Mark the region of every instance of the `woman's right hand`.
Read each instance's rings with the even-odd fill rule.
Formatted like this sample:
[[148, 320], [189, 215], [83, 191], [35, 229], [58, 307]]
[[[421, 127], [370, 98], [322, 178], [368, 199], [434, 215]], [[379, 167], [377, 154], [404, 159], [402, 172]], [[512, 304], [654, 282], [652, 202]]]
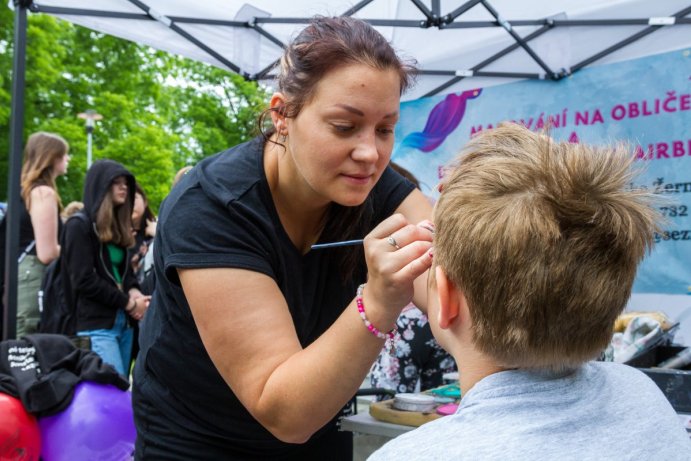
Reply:
[[130, 303], [133, 306], [126, 311], [132, 318], [136, 320], [140, 320], [143, 318], [144, 314], [148, 308], [150, 302], [151, 296], [142, 295], [135, 297], [130, 297]]
[[425, 221], [416, 225], [409, 223], [402, 214], [395, 214], [379, 224], [364, 240], [365, 254], [368, 270], [368, 282], [363, 296], [368, 318], [376, 326], [383, 331], [389, 329], [386, 325], [393, 325], [402, 308], [411, 302], [414, 291], [413, 282], [431, 267], [432, 259], [430, 255], [433, 236], [429, 222]]
[[149, 219], [146, 224], [145, 233], [146, 236], [151, 238], [155, 237], [156, 230], [157, 226], [157, 222], [156, 219]]

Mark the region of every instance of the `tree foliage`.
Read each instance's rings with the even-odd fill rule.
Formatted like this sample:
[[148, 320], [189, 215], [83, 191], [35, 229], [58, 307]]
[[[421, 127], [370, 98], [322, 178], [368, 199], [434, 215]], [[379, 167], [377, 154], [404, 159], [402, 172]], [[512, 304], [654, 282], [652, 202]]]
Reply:
[[[152, 206], [155, 210], [169, 190], [173, 176], [178, 169], [254, 136], [257, 117], [268, 101], [266, 91], [253, 82], [248, 82], [236, 74], [99, 33], [41, 14], [30, 14], [28, 19], [24, 142], [30, 133], [41, 130], [59, 133], [70, 143], [71, 160], [68, 174], [57, 183], [64, 203], [80, 199], [86, 167], [87, 145], [84, 122], [77, 114], [91, 108], [104, 116], [93, 132], [93, 159], [110, 158], [120, 162], [130, 169], [147, 193]], [[0, 151], [6, 153], [0, 159], [0, 199], [6, 199], [7, 185], [13, 42], [13, 12], [0, 4]]]

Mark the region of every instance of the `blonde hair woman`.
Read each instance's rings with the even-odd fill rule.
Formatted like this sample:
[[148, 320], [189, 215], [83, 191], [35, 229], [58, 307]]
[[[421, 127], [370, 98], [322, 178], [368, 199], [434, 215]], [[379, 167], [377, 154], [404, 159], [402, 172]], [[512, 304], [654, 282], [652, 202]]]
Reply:
[[21, 177], [21, 193], [23, 206], [20, 210], [20, 259], [18, 277], [17, 338], [37, 331], [39, 316], [38, 300], [37, 295], [46, 265], [59, 256], [60, 252], [59, 238], [61, 227], [60, 213], [61, 203], [55, 181], [57, 177], [66, 173], [69, 160], [69, 147], [67, 142], [56, 133], [38, 132], [30, 135], [26, 145]]

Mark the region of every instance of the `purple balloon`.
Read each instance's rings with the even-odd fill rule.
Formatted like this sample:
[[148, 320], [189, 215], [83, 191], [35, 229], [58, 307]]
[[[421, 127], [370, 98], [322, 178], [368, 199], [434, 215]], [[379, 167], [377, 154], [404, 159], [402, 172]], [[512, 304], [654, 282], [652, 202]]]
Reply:
[[111, 385], [105, 385], [92, 382], [81, 382], [76, 386], [74, 396], [70, 405], [60, 413], [38, 419], [42, 441], [42, 460], [47, 461], [77, 461], [81, 460], [116, 461], [131, 460], [136, 437], [130, 392], [121, 390]]

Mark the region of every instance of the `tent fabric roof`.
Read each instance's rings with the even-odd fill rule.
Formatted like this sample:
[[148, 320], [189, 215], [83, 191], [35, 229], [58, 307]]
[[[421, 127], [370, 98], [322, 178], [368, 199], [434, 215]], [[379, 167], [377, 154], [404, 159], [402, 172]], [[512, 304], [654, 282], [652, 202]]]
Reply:
[[206, 0], [199, 2], [184, 0], [33, 0], [30, 5], [31, 11], [53, 14], [76, 24], [234, 71], [254, 79], [271, 79], [271, 65], [280, 57], [282, 47], [314, 15], [351, 15], [370, 22], [404, 55], [416, 59], [423, 73], [417, 85], [404, 99], [409, 99], [508, 82], [516, 78], [559, 79], [584, 67], [635, 58], [691, 46], [691, 3], [687, 0], [521, 0], [364, 0], [359, 2], [336, 0], [313, 1], [303, 0], [282, 1], [268, 0]]

